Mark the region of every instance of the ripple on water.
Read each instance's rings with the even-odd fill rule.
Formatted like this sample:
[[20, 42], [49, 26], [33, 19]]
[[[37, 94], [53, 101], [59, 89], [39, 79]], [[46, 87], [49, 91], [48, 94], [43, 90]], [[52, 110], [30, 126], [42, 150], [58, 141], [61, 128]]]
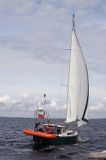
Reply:
[[[2, 130], [0, 130], [0, 160], [20, 160], [24, 159], [27, 160], [36, 160], [34, 159], [41, 160], [49, 160], [64, 159], [81, 160], [87, 160], [88, 158], [89, 153], [93, 151], [101, 151], [106, 149], [106, 119], [100, 120], [91, 120], [88, 126], [85, 126], [81, 128], [80, 133], [80, 139], [78, 143], [74, 145], [66, 146], [59, 146], [52, 148], [46, 148], [39, 150], [35, 150], [34, 148], [34, 144], [32, 138], [23, 134], [22, 131], [25, 128], [30, 128], [30, 130], [33, 123], [33, 119], [15, 118], [0, 118], [0, 128], [2, 128]], [[57, 121], [58, 124], [58, 120], [53, 120]]]

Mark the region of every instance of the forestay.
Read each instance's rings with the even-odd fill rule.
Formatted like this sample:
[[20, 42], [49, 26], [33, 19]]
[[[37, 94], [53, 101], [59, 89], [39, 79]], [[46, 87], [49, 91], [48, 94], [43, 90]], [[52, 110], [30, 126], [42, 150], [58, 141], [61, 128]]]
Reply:
[[82, 121], [80, 120], [86, 121], [85, 119], [85, 115], [88, 103], [89, 92], [89, 88], [88, 73], [84, 58], [80, 45], [78, 41], [78, 39], [76, 34], [75, 29], [73, 29], [72, 34], [71, 51], [70, 55], [69, 72], [69, 80], [68, 87], [67, 104], [67, 108], [66, 123], [69, 123], [75, 121]]

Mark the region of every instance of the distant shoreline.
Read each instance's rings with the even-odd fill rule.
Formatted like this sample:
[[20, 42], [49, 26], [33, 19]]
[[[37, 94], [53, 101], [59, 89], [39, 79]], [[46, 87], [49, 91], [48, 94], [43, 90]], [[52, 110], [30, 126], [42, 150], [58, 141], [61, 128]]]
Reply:
[[[27, 119], [36, 119], [32, 117], [10, 117], [6, 116], [8, 117], [4, 116], [0, 116], [0, 118], [14, 118]], [[105, 117], [103, 118], [91, 118], [87, 120], [101, 120], [106, 119]], [[64, 118], [50, 117], [52, 118], [49, 119], [60, 119], [65, 120], [65, 118]]]

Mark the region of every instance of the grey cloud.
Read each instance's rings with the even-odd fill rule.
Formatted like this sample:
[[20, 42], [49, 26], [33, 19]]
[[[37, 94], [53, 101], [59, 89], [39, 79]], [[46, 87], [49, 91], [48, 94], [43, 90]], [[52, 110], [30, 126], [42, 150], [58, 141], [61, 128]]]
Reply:
[[106, 97], [103, 98], [99, 101], [95, 103], [89, 107], [89, 114], [91, 118], [95, 117], [93, 118], [97, 117], [95, 118], [106, 118]]
[[[3, 100], [2, 102], [0, 101], [0, 115], [7, 116], [11, 116], [28, 117], [34, 117], [35, 109], [36, 111], [37, 106], [41, 106], [49, 113], [50, 117], [64, 118], [66, 114], [66, 106], [64, 102], [59, 102], [61, 101], [53, 99], [51, 100], [47, 100], [47, 102], [41, 101], [41, 96], [37, 95], [32, 95], [28, 93], [29, 94], [25, 93], [16, 98], [12, 98], [8, 96], [8, 97], [6, 96], [0, 97], [0, 100]], [[106, 116], [106, 97], [105, 97], [100, 100], [101, 101], [96, 100], [96, 101], [91, 104], [93, 105], [88, 106], [88, 118], [102, 118]], [[7, 100], [11, 100], [11, 103], [7, 103]]]
[[29, 40], [27, 40], [23, 39], [10, 36], [6, 36], [0, 35], [0, 45], [6, 47], [11, 47], [17, 45], [21, 46], [22, 45], [23, 45], [28, 46], [26, 45], [33, 43]]
[[72, 1], [68, 0], [65, 0], [64, 3], [65, 4], [69, 6], [71, 6], [71, 5], [78, 8], [81, 7], [79, 8], [88, 7], [93, 7], [100, 3], [100, 0], [88, 0], [90, 1], [82, 0], [70, 0]]
[[[27, 58], [25, 57], [32, 58], [30, 57], [37, 59], [39, 59], [41, 61], [53, 63], [52, 62], [62, 63], [64, 62], [63, 55], [64, 49], [62, 50], [60, 42], [57, 43], [59, 44], [55, 44], [49, 43], [49, 39], [48, 38], [48, 42], [45, 43], [45, 40], [41, 42], [37, 42], [37, 39], [30, 41], [32, 40], [27, 40], [19, 38], [7, 36], [2, 36], [1, 34], [0, 39], [0, 44], [2, 48], [6, 48], [7, 50], [7, 48], [14, 51], [17, 51], [12, 54], [12, 52], [10, 52], [10, 57], [17, 58]], [[61, 54], [62, 52], [62, 56]]]
[[[4, 0], [0, 1], [2, 8], [7, 7], [8, 12], [4, 9], [4, 14], [3, 18], [0, 14], [1, 22], [0, 26], [7, 26], [1, 29], [2, 33], [0, 40], [0, 44], [1, 48], [0, 57], [1, 60], [0, 65], [0, 69], [4, 66], [4, 70], [11, 71], [16, 69], [20, 71], [21, 70], [24, 76], [25, 67], [27, 71], [30, 67], [30, 69], [37, 78], [41, 76], [39, 72], [43, 69], [46, 70], [46, 76], [55, 74], [59, 74], [66, 66], [66, 62], [68, 65], [68, 54], [65, 50], [65, 48], [69, 48], [70, 44], [71, 34], [71, 19], [73, 8], [75, 8], [76, 14], [76, 30], [87, 64], [90, 76], [93, 77], [92, 72], [97, 74], [100, 78], [103, 74], [102, 81], [102, 86], [105, 84], [105, 80], [106, 66], [106, 46], [105, 48], [106, 40], [106, 36], [105, 31], [106, 27], [104, 10], [98, 11], [98, 5], [103, 7], [104, 3], [99, 0], [92, 0], [88, 1], [82, 0], [51, 0], [41, 1], [17, 0]], [[94, 80], [92, 85], [96, 88], [100, 79]], [[33, 9], [33, 2], [35, 7]], [[39, 73], [40, 76], [36, 75]], [[9, 17], [9, 22], [7, 21]], [[103, 90], [101, 86], [101, 91]], [[10, 27], [13, 25], [13, 28]], [[60, 68], [62, 68], [60, 72]]]
[[27, 13], [29, 13], [33, 10], [36, 9], [37, 5], [36, 1], [37, 2], [38, 1], [30, 0], [31, 1], [26, 0], [20, 1], [22, 0], [1, 0], [0, 3], [1, 13], [6, 12], [7, 12], [20, 15]]
[[[34, 115], [34, 113], [38, 105], [41, 106], [39, 105], [43, 106], [44, 109], [49, 112], [49, 113], [51, 117], [55, 117], [56, 115], [57, 114], [57, 116], [62, 117], [64, 114], [64, 107], [60, 106], [60, 103], [53, 100], [51, 101], [48, 100], [46, 104], [42, 101], [41, 100], [39, 96], [27, 94], [29, 95], [26, 98], [24, 95], [20, 97], [19, 95], [17, 98], [18, 99], [10, 98], [8, 95], [8, 99], [11, 99], [11, 103], [9, 104], [5, 103], [7, 102], [6, 96], [0, 97], [1, 99], [5, 99], [4, 100], [3, 102], [0, 102], [0, 113], [1, 111], [2, 115], [7, 116], [9, 115], [10, 116], [17, 116], [21, 117], [21, 116], [25, 117], [29, 116], [27, 117], [33, 117]], [[57, 113], [56, 113], [54, 116], [55, 109]], [[60, 116], [60, 112], [62, 113]], [[0, 115], [1, 117], [1, 113]], [[7, 114], [8, 112], [8, 115]]]

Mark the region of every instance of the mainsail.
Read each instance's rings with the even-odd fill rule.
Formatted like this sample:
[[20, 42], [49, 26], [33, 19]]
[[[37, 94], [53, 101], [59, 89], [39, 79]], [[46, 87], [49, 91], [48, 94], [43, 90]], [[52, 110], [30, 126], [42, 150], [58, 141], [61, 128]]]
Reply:
[[85, 119], [85, 115], [88, 103], [89, 91], [89, 86], [88, 73], [86, 65], [82, 51], [76, 34], [75, 29], [75, 22], [73, 21], [72, 39], [71, 46], [69, 69], [68, 91], [67, 98], [67, 108], [66, 123], [68, 123], [76, 121], [88, 121]]

